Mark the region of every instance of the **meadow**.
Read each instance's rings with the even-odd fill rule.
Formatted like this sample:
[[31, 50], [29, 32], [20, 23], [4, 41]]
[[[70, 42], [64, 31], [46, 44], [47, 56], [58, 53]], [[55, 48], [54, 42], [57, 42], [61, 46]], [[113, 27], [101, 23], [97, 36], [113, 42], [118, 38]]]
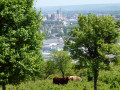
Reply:
[[[82, 81], [69, 81], [68, 84], [64, 85], [59, 85], [53, 84], [53, 82], [52, 78], [56, 76], [57, 75], [52, 74], [54, 75], [51, 75], [46, 79], [45, 80], [41, 78], [37, 78], [34, 84], [34, 81], [32, 81], [22, 82], [21, 84], [16, 86], [10, 85], [6, 85], [6, 90], [93, 90], [94, 88], [94, 84], [93, 80], [88, 82], [87, 79], [86, 70], [81, 70], [77, 73], [80, 75], [81, 75]], [[98, 90], [120, 90], [120, 67], [118, 64], [117, 66], [111, 65], [110, 70], [100, 70], [98, 80]], [[1, 87], [0, 90], [2, 90]]]

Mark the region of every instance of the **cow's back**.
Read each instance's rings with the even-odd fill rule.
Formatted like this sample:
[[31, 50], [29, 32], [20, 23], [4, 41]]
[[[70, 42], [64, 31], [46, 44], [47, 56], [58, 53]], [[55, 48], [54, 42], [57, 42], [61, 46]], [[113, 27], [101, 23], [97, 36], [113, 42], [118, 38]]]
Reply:
[[54, 78], [53, 79], [53, 83], [55, 84], [59, 84], [60, 80], [60, 77], [56, 77]]
[[69, 79], [67, 78], [69, 77], [62, 78], [64, 77], [57, 77], [53, 78], [53, 83], [56, 84], [67, 84]]
[[81, 81], [82, 79], [80, 77], [76, 76], [69, 76], [70, 78], [70, 80], [77, 81]]

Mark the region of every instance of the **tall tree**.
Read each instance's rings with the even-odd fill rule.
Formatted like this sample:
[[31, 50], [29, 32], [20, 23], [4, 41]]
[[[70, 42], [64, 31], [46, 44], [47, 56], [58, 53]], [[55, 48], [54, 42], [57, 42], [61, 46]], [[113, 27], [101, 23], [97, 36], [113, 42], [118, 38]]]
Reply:
[[55, 63], [56, 68], [58, 68], [58, 70], [62, 73], [62, 77], [64, 77], [66, 72], [67, 72], [67, 70], [71, 68], [71, 62], [72, 60], [69, 54], [67, 53], [69, 52], [63, 51], [56, 51], [58, 52], [53, 52], [51, 55], [51, 61], [52, 59]]
[[102, 64], [105, 64], [107, 56], [111, 54], [118, 55], [120, 52], [120, 45], [116, 44], [116, 42], [119, 38], [120, 32], [119, 34], [119, 30], [116, 30], [115, 27], [114, 18], [110, 16], [105, 16], [103, 15], [99, 17], [95, 15], [89, 14], [87, 16], [83, 15], [80, 14], [78, 18], [78, 22], [79, 26], [77, 26], [76, 25], [75, 30], [72, 30], [68, 33], [69, 37], [65, 39], [65, 48], [69, 50], [71, 54], [72, 58], [77, 59], [79, 59], [81, 65], [82, 61], [85, 65], [90, 66], [93, 73], [94, 79], [94, 90], [97, 90], [97, 81], [99, 73], [99, 70]]
[[34, 8], [32, 8], [34, 0], [0, 0], [0, 85], [2, 85], [3, 89], [4, 90], [5, 90], [5, 85], [8, 84], [18, 84], [22, 81], [26, 80], [25, 79], [31, 75], [36, 75], [41, 72], [42, 68], [41, 66], [41, 62], [43, 61], [41, 52], [40, 51], [41, 47], [42, 49], [42, 43], [43, 37], [38, 30], [41, 25], [42, 16], [39, 12], [38, 14]]

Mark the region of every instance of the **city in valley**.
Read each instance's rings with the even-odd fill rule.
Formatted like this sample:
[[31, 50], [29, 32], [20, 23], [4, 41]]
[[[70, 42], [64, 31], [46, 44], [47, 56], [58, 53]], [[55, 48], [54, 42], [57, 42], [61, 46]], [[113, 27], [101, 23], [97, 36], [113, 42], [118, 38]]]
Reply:
[[[120, 18], [120, 6], [117, 4], [110, 4], [106, 5], [108, 4], [102, 5], [103, 4], [99, 4], [97, 5], [91, 5], [75, 6], [69, 6], [53, 7], [45, 7], [40, 10], [42, 10], [43, 20], [43, 26], [44, 27], [40, 28], [40, 32], [44, 34], [45, 38], [43, 42], [43, 47], [42, 52], [45, 59], [46, 61], [49, 57], [51, 56], [49, 56], [51, 52], [56, 51], [63, 50], [64, 44], [63, 38], [67, 36], [67, 32], [71, 30], [74, 30], [75, 26], [78, 26], [78, 17], [80, 13], [84, 15], [88, 15], [88, 13], [95, 14], [98, 16], [104, 15], [108, 16], [106, 15], [111, 15], [116, 18], [115, 19], [115, 20], [119, 20]], [[116, 42], [119, 43], [119, 42], [120, 41]]]

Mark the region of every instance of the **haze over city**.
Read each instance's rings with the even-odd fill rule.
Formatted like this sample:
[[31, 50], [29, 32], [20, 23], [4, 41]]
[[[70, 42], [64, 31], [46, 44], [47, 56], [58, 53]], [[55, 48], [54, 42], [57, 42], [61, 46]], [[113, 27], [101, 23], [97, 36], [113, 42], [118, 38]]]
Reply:
[[35, 0], [34, 6], [36, 7], [40, 7], [53, 6], [65, 6], [68, 5], [66, 6], [71, 5], [79, 5], [92, 4], [107, 4], [120, 3], [120, 0]]

